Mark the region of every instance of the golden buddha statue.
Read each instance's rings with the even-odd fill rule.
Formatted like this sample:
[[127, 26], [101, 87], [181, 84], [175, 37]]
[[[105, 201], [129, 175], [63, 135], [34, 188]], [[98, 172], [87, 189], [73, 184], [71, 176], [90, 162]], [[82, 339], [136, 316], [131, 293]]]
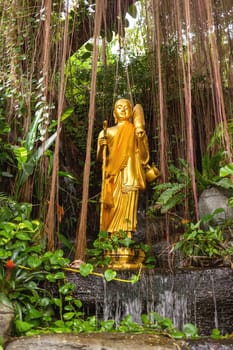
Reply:
[[103, 162], [103, 171], [100, 220], [100, 230], [112, 233], [122, 230], [127, 233], [130, 238], [136, 230], [137, 222], [137, 211], [139, 190], [145, 189], [146, 185], [146, 174], [147, 170], [151, 181], [159, 175], [148, 165], [149, 159], [148, 139], [145, 130], [144, 113], [141, 105], [137, 103], [133, 109], [131, 102], [127, 99], [120, 99], [116, 101], [113, 114], [115, 119], [115, 125], [108, 128], [105, 123], [104, 129], [99, 133], [97, 152], [97, 158]]

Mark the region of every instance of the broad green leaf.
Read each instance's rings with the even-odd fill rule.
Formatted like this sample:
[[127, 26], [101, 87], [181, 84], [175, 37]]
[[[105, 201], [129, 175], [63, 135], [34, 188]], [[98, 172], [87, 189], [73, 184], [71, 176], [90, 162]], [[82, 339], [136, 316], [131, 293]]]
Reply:
[[40, 122], [42, 121], [44, 108], [43, 103], [44, 105], [43, 101], [39, 101], [41, 102], [37, 103], [37, 107], [38, 107], [40, 103], [41, 106], [42, 107], [35, 112], [35, 117], [31, 125], [30, 129], [27, 134], [26, 139], [25, 145], [27, 150], [31, 152], [33, 148], [36, 140], [37, 129]]
[[69, 294], [67, 293], [74, 292], [72, 291], [76, 288], [75, 287], [74, 283], [67, 283], [65, 284], [59, 288], [59, 293], [63, 294], [64, 295]]
[[15, 223], [9, 222], [4, 222], [0, 223], [0, 229], [3, 229], [0, 232], [0, 236], [1, 234], [6, 235], [6, 231], [9, 236], [10, 234], [12, 238], [13, 234], [13, 233], [17, 226]]
[[32, 268], [36, 268], [42, 264], [42, 260], [41, 259], [38, 255], [34, 254], [30, 256], [29, 256], [27, 261], [29, 266]]
[[25, 220], [24, 221], [19, 223], [18, 228], [21, 230], [26, 229], [30, 231], [33, 231], [33, 225], [31, 221]]
[[214, 181], [216, 182], [212, 184], [215, 186], [216, 186], [227, 189], [233, 189], [233, 184], [230, 177], [225, 177], [217, 181]]
[[38, 310], [34, 308], [30, 308], [29, 312], [28, 310], [28, 315], [30, 318], [31, 319], [37, 319], [42, 317], [43, 316], [43, 312]]
[[16, 326], [16, 330], [17, 328], [18, 332], [23, 333], [29, 330], [34, 327], [34, 324], [32, 323], [27, 322], [19, 320], [16, 320], [15, 324]]
[[0, 303], [1, 303], [10, 308], [13, 309], [13, 306], [11, 302], [6, 295], [7, 294], [1, 293], [0, 294]]
[[12, 146], [13, 151], [16, 157], [18, 163], [18, 167], [21, 171], [23, 168], [23, 163], [24, 165], [27, 161], [28, 157], [28, 152], [26, 148], [24, 147]]
[[47, 273], [46, 278], [49, 282], [55, 282], [56, 280], [55, 276], [53, 275], [55, 274], [48, 274]]
[[221, 333], [219, 329], [216, 329], [214, 328], [211, 333], [211, 338], [214, 339], [221, 339]]
[[231, 163], [221, 168], [220, 169], [220, 177], [224, 177], [226, 176], [233, 175], [233, 163]]
[[163, 320], [162, 316], [161, 316], [156, 312], [151, 312], [150, 314], [153, 318], [155, 321], [161, 322]]
[[186, 337], [190, 338], [195, 337], [198, 335], [198, 330], [196, 326], [190, 323], [188, 323], [184, 325], [183, 330], [186, 336]]
[[134, 242], [131, 238], [127, 237], [125, 237], [125, 238], [120, 240], [120, 243], [124, 244], [123, 245], [123, 246], [128, 247]]
[[57, 132], [56, 132], [48, 138], [35, 152], [31, 154], [28, 160], [24, 164], [21, 168], [23, 170], [21, 175], [19, 179], [18, 180], [18, 185], [21, 186], [23, 185], [29, 176], [33, 174], [34, 169], [41, 156], [48, 150], [56, 138], [57, 136]]
[[116, 277], [117, 274], [116, 271], [110, 270], [112, 269], [108, 269], [104, 272], [104, 276], [106, 280], [107, 282], [108, 280], [108, 282], [112, 280]]
[[73, 301], [76, 306], [76, 307], [81, 308], [83, 304], [82, 305], [82, 301], [77, 299], [78, 300], [75, 300]]
[[132, 284], [134, 284], [138, 282], [139, 280], [139, 276], [134, 274], [132, 275], [130, 280]]
[[[63, 306], [62, 305], [62, 300], [58, 298], [53, 298], [52, 300], [55, 305], [59, 307]], [[59, 322], [63, 322], [61, 321], [56, 321]]]
[[75, 316], [75, 312], [66, 312], [68, 313], [64, 313], [63, 316], [64, 320], [66, 320], [66, 321], [71, 319]]
[[56, 280], [60, 279], [64, 279], [65, 277], [65, 276], [64, 272], [60, 271], [56, 273], [55, 274], [54, 276]]
[[[4, 259], [4, 260], [8, 258], [12, 255], [11, 251], [7, 251], [6, 249], [2, 249], [1, 247], [0, 252], [0, 259]], [[5, 245], [5, 243], [1, 242], [0, 241], [0, 245]], [[1, 237], [0, 240], [1, 241], [2, 241]]]
[[175, 339], [184, 339], [185, 334], [176, 329], [173, 329], [169, 331], [169, 334]]
[[151, 323], [151, 318], [150, 320], [149, 315], [145, 314], [142, 314], [141, 317], [142, 323], [145, 325], [150, 325]]
[[93, 269], [93, 265], [88, 263], [82, 263], [80, 266], [80, 274], [85, 277], [92, 273]]
[[101, 326], [101, 331], [104, 332], [110, 332], [114, 330], [115, 322], [114, 320], [109, 320], [105, 321], [102, 321], [100, 322]]
[[23, 241], [30, 241], [31, 239], [31, 237], [28, 233], [24, 232], [19, 232], [17, 233], [16, 234], [16, 238]]
[[41, 301], [39, 301], [41, 306], [45, 307], [49, 305], [50, 305], [50, 299], [48, 297], [44, 297], [39, 300]]
[[169, 328], [167, 329], [172, 328], [173, 324], [172, 325], [172, 320], [168, 318], [165, 318], [160, 321], [160, 325], [164, 328]]

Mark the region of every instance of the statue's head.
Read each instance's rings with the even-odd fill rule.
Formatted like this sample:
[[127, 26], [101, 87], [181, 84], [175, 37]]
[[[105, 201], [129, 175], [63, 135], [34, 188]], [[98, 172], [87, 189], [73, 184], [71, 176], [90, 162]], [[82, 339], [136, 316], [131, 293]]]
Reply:
[[122, 98], [123, 99], [120, 99], [115, 102], [113, 116], [114, 114], [115, 121], [116, 123], [120, 121], [126, 120], [130, 120], [133, 114], [133, 108], [131, 103], [130, 100]]

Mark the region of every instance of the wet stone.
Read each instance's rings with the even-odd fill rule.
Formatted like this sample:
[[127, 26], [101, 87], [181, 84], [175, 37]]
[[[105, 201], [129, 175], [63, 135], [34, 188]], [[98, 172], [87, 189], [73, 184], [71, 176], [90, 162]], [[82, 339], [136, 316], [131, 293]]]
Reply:
[[220, 341], [215, 340], [211, 339], [206, 339], [208, 340], [193, 340], [187, 341], [187, 345], [190, 350], [233, 350], [233, 340], [231, 339], [224, 339]]
[[123, 334], [119, 333], [115, 334], [109, 333], [98, 333], [96, 334], [82, 334], [74, 335], [70, 334], [48, 335], [43, 335], [31, 337], [22, 337], [12, 341], [6, 346], [5, 350], [82, 350], [146, 350], [175, 350], [178, 348], [182, 350], [188, 350], [184, 342], [176, 342], [170, 338], [151, 334]]
[[[185, 323], [192, 323], [198, 327], [198, 334], [201, 336], [209, 336], [214, 328], [219, 329], [222, 335], [233, 333], [233, 270], [229, 267], [220, 267], [222, 268], [188, 269], [182, 269], [174, 271], [144, 270], [139, 281], [135, 284], [125, 283], [115, 281], [107, 282], [101, 278], [94, 276], [87, 282], [90, 276], [85, 278], [77, 274], [68, 275], [68, 279], [74, 282], [77, 287], [74, 293], [76, 298], [80, 299], [83, 303], [84, 312], [96, 315], [98, 319], [114, 319], [117, 325], [127, 315], [132, 315], [135, 322], [140, 322], [142, 313], [158, 312], [163, 317], [167, 317], [172, 320], [174, 325], [182, 331], [183, 327]], [[125, 279], [130, 279], [133, 273], [137, 273], [137, 271], [118, 271], [118, 277]], [[88, 284], [88, 293], [85, 293], [85, 289], [81, 286]]]

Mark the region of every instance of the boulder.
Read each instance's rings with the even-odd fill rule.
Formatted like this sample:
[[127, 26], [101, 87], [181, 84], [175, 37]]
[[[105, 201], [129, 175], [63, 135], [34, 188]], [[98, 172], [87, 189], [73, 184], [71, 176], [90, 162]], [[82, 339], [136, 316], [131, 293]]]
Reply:
[[0, 304], [0, 336], [2, 339], [4, 344], [6, 342], [11, 332], [11, 327], [14, 316], [14, 311], [9, 307], [1, 303]]
[[224, 210], [222, 212], [215, 215], [212, 221], [212, 223], [217, 224], [219, 224], [224, 221], [233, 218], [233, 207], [228, 206], [228, 201], [229, 199], [222, 190], [217, 188], [218, 187], [212, 187], [203, 191], [199, 199], [199, 213], [201, 218], [206, 215], [212, 214], [216, 209], [221, 208]]

